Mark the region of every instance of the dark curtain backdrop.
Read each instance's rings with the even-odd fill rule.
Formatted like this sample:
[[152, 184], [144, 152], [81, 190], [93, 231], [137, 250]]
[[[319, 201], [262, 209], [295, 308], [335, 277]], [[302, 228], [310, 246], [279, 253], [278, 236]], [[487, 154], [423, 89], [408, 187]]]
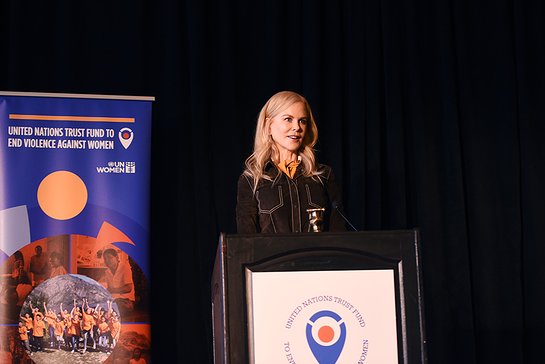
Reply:
[[155, 96], [152, 143], [152, 204], [151, 241], [154, 363], [212, 363], [210, 279], [219, 232], [235, 232], [236, 181], [251, 150], [257, 112], [272, 93], [289, 88], [305, 95], [313, 107], [321, 136], [317, 149], [320, 161], [332, 165], [343, 188], [347, 216], [360, 230], [421, 229], [429, 363], [542, 363], [545, 338], [545, 121], [545, 3], [521, 0], [375, 0], [301, 1], [297, 0], [175, 1], [157, 0], [107, 1], [47, 1], [3, 0], [0, 12], [1, 49], [0, 90], [110, 94]]

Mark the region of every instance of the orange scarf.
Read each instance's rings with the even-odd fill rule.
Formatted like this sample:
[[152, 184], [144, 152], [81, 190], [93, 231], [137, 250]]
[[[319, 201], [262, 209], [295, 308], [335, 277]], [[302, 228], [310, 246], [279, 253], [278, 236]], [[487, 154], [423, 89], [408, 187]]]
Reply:
[[289, 178], [293, 179], [293, 177], [296, 171], [298, 166], [300, 163], [300, 161], [291, 161], [285, 160], [277, 165], [280, 170], [286, 174]]

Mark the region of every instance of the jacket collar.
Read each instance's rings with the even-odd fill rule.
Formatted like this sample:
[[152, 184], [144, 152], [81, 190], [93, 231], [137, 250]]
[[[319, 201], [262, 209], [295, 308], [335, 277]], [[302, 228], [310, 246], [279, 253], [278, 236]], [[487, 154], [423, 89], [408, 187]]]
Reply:
[[[276, 184], [283, 175], [283, 172], [276, 166], [272, 160], [270, 160], [265, 164], [264, 169], [264, 174], [272, 178], [273, 180], [273, 185]], [[293, 181], [302, 175], [303, 175], [303, 167], [302, 162], [298, 167], [293, 177]], [[288, 177], [286, 176], [286, 178], [290, 178]]]

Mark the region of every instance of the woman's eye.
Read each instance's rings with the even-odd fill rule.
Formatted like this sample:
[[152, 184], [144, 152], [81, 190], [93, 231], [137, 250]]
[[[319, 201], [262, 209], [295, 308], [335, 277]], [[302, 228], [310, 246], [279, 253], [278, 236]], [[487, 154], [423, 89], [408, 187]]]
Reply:
[[306, 125], [307, 123], [307, 119], [301, 119], [298, 121], [302, 124]]

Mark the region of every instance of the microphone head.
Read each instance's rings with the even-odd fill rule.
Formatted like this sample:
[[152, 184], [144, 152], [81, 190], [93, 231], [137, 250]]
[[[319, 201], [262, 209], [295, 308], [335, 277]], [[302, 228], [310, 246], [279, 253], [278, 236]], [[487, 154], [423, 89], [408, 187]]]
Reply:
[[341, 211], [341, 204], [339, 201], [335, 200], [336, 201], [332, 201], [331, 206], [332, 204], [333, 209], [335, 209], [344, 221], [349, 225], [352, 230], [357, 231], [357, 230], [344, 215]]

